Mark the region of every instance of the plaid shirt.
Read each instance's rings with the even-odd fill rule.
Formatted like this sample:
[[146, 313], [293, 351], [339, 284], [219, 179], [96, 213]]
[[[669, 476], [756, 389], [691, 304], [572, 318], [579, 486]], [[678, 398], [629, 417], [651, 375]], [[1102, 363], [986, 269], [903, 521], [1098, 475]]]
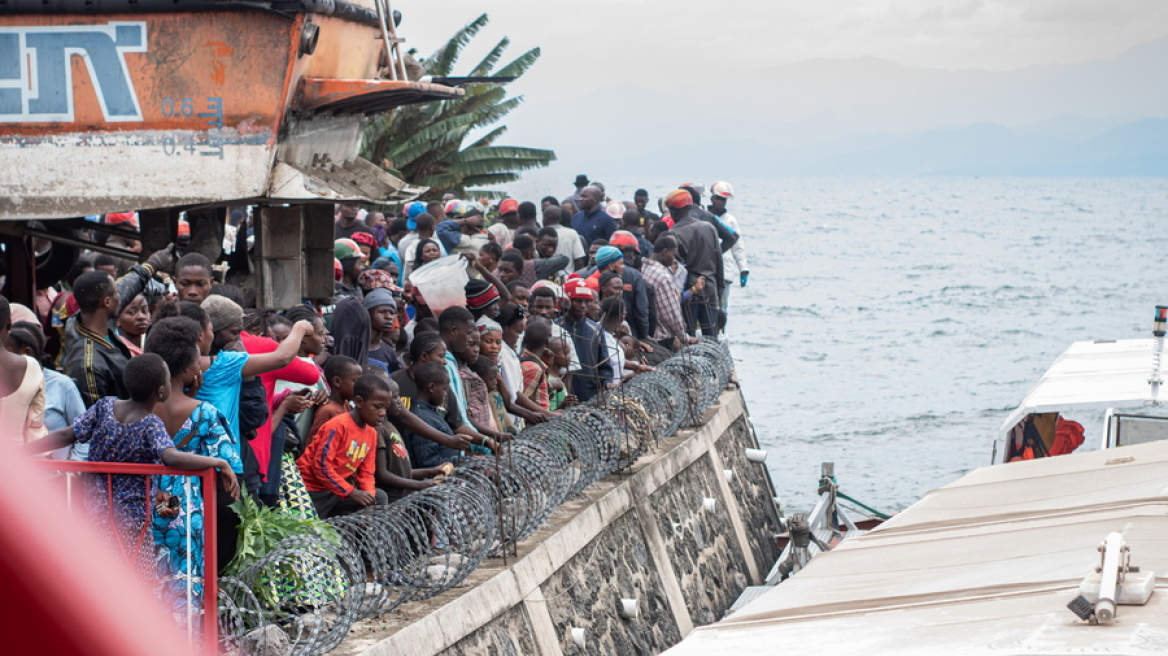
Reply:
[[652, 286], [656, 293], [657, 326], [652, 338], [659, 341], [685, 337], [686, 333], [685, 324], [680, 307], [680, 295], [674, 282], [673, 275], [665, 266], [652, 259], [645, 259], [642, 264], [641, 273], [646, 283]]

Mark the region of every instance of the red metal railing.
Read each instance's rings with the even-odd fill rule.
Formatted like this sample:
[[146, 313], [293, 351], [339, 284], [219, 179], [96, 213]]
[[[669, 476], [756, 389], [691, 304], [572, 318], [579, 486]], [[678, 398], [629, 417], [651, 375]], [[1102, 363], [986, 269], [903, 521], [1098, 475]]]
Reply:
[[35, 464], [45, 469], [63, 472], [77, 472], [107, 475], [107, 487], [110, 483], [109, 476], [116, 474], [142, 475], [145, 479], [147, 512], [144, 530], [148, 531], [153, 512], [152, 496], [149, 492], [151, 476], [166, 475], [198, 477], [202, 480], [203, 520], [204, 543], [203, 550], [203, 631], [204, 653], [213, 654], [218, 652], [218, 615], [216, 495], [216, 473], [214, 469], [194, 470], [182, 470], [160, 465], [128, 463], [33, 460]]

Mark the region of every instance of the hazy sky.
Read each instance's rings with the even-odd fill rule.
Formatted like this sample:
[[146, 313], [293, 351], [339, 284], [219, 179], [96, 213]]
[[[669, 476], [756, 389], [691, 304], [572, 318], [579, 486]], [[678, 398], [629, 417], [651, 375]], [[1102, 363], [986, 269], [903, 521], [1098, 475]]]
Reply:
[[[975, 69], [1003, 71], [1038, 65], [1067, 64], [1114, 57], [1140, 44], [1168, 35], [1168, 0], [723, 0], [719, 2], [688, 0], [597, 0], [570, 3], [559, 0], [480, 0], [400, 1], [392, 5], [403, 13], [400, 35], [423, 55], [429, 55], [463, 25], [486, 12], [491, 21], [463, 54], [455, 73], [467, 72], [502, 36], [512, 40], [504, 62], [537, 45], [543, 51], [539, 63], [510, 89], [526, 98], [525, 105], [505, 119], [511, 130], [506, 143], [556, 149], [560, 160], [547, 169], [526, 173], [526, 183], [550, 180], [560, 185], [585, 168], [603, 179], [605, 171], [589, 158], [606, 154], [596, 138], [613, 132], [613, 112], [579, 112], [574, 100], [626, 82], [657, 92], [689, 87], [706, 98], [716, 91], [720, 72], [766, 69], [818, 58], [835, 59], [874, 57], [914, 67], [954, 70]], [[631, 119], [671, 111], [667, 104], [644, 100], [644, 93], [622, 116]], [[594, 94], [582, 102], [619, 106], [621, 89], [614, 87], [611, 100]], [[646, 150], [669, 144], [647, 136]], [[771, 109], [757, 107], [759, 121], [772, 115]], [[737, 75], [766, 84], [767, 77], [762, 71], [757, 77]], [[749, 97], [747, 90], [738, 90], [736, 98]]]
[[934, 68], [1007, 70], [1037, 64], [1067, 63], [1114, 56], [1138, 44], [1168, 35], [1168, 0], [780, 0], [725, 0], [718, 2], [687, 0], [593, 0], [586, 2], [520, 0], [415, 2], [395, 3], [404, 15], [401, 34], [423, 54], [429, 54], [461, 25], [485, 11], [492, 21], [463, 58], [467, 64], [503, 36], [511, 37], [513, 54], [538, 45], [544, 56], [519, 91], [529, 94], [536, 83], [545, 101], [570, 97], [617, 82], [632, 81], [651, 88], [671, 88], [690, 78], [698, 85], [715, 78], [722, 67], [770, 67], [815, 58], [877, 57], [909, 65]]

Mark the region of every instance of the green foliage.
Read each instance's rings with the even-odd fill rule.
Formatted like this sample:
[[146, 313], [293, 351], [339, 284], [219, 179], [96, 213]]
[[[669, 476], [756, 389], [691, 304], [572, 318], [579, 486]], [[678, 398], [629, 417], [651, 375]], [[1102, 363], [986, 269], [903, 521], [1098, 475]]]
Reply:
[[[431, 188], [422, 198], [437, 199], [449, 191], [464, 197], [494, 196], [499, 194], [472, 190], [478, 186], [501, 184], [518, 180], [521, 172], [547, 166], [556, 159], [553, 150], [495, 145], [496, 140], [506, 132], [506, 126], [496, 126], [470, 143], [466, 143], [471, 132], [492, 127], [523, 102], [522, 96], [508, 98], [504, 83], [469, 84], [463, 98], [399, 107], [378, 117], [365, 129], [362, 156], [383, 167], [392, 174], [411, 183]], [[429, 75], [452, 76], [462, 50], [488, 22], [487, 14], [483, 14], [457, 31], [453, 37], [432, 55], [420, 62]], [[511, 41], [504, 37], [465, 75], [476, 77], [521, 77], [540, 57], [540, 49], [534, 47], [495, 71]]]
[[245, 494], [229, 506], [240, 518], [241, 522], [238, 533], [236, 554], [225, 570], [225, 574], [236, 575], [271, 551], [278, 543], [286, 538], [310, 534], [336, 545], [340, 545], [340, 536], [331, 525], [320, 519], [281, 509], [274, 509], [255, 502], [250, 495]]

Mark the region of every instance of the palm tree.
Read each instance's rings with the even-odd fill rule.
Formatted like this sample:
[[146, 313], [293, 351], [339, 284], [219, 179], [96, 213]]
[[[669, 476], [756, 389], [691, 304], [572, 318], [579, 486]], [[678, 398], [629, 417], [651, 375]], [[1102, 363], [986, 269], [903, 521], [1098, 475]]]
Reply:
[[[494, 145], [507, 130], [506, 126], [494, 127], [469, 144], [465, 143], [470, 133], [494, 125], [524, 100], [522, 96], [508, 98], [504, 87], [510, 81], [523, 75], [540, 57], [540, 48], [532, 48], [498, 70], [493, 70], [511, 41], [505, 37], [465, 76], [503, 78], [501, 82], [469, 84], [462, 98], [399, 107], [378, 117], [365, 129], [362, 156], [384, 167], [390, 173], [413, 184], [429, 187], [424, 199], [441, 198], [445, 192], [454, 192], [465, 198], [468, 192], [477, 196], [498, 196], [490, 192], [475, 191], [473, 187], [508, 183], [519, 179], [521, 172], [546, 166], [556, 159], [552, 150]], [[464, 47], [489, 21], [486, 13], [457, 31], [453, 37], [432, 55], [420, 62], [427, 74], [436, 77], [450, 76]]]

